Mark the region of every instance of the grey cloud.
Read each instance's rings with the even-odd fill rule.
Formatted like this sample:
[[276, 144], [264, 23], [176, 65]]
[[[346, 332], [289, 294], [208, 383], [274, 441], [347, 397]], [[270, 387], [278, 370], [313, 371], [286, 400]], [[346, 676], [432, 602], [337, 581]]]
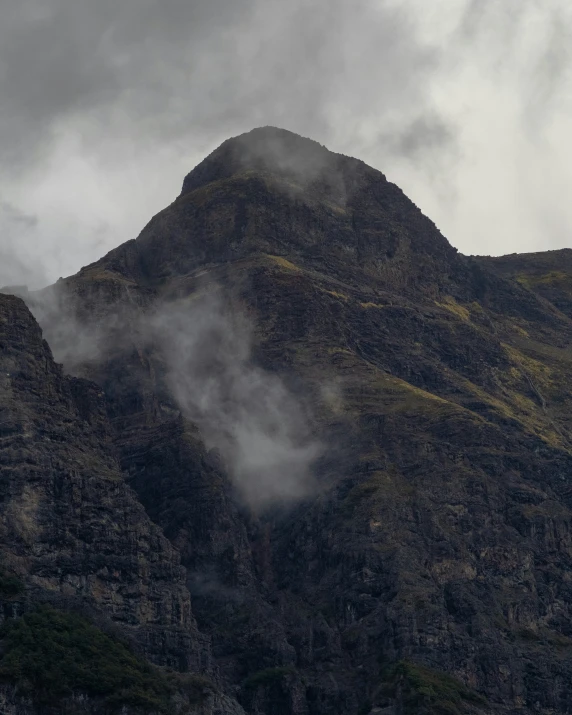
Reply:
[[533, 111], [542, 108], [545, 114], [549, 112], [551, 103], [563, 89], [567, 89], [569, 96], [572, 95], [570, 84], [572, 64], [572, 22], [559, 11], [555, 11], [548, 24], [545, 43], [533, 68], [530, 86], [528, 108]]
[[29, 229], [32, 229], [36, 227], [38, 223], [38, 219], [35, 215], [26, 213], [19, 208], [6, 201], [0, 200], [0, 212], [3, 221], [16, 226]]
[[188, 586], [192, 597], [204, 597], [213, 599], [218, 601], [229, 602], [242, 603], [244, 599], [244, 595], [238, 588], [231, 588], [226, 585], [213, 566], [210, 566], [202, 569], [189, 572], [188, 577]]
[[218, 138], [261, 123], [289, 124], [300, 132], [327, 135], [338, 102], [343, 102], [356, 116], [375, 104], [379, 110], [406, 105], [414, 96], [418, 99], [424, 75], [431, 63], [428, 49], [418, 47], [403, 12], [362, 0], [350, 6], [340, 0], [322, 4], [215, 0], [211, 2], [125, 0], [121, 3], [60, 0], [15, 4], [0, 29], [1, 89], [9, 113], [3, 116], [1, 141], [4, 155], [14, 161], [44, 150], [61, 122], [76, 120], [85, 134], [104, 143], [104, 135], [111, 130], [138, 138], [192, 136], [201, 133]]
[[450, 123], [446, 123], [438, 116], [428, 114], [417, 118], [400, 130], [382, 135], [381, 139], [388, 147], [390, 151], [411, 160], [417, 160], [424, 153], [446, 150], [456, 141], [456, 135]]
[[552, 103], [559, 95], [571, 93], [572, 33], [572, 8], [563, 0], [548, 0], [542, 3], [537, 0], [506, 0], [500, 3], [489, 0], [469, 0], [459, 22], [456, 40], [459, 52], [464, 58], [464, 62], [478, 63], [483, 66], [491, 68], [499, 74], [499, 82], [513, 82], [517, 90], [517, 98], [520, 102], [525, 124], [540, 131], [552, 115]]
[[[510, 42], [518, 34], [521, 22], [531, 3], [526, 0], [506, 0], [502, 3], [497, 3], [492, 0], [469, 0], [465, 5], [458, 28], [465, 40], [475, 40], [483, 37], [490, 46], [498, 45], [498, 37]], [[506, 48], [505, 44], [505, 51], [507, 58]]]
[[0, 144], [3, 158], [12, 162], [34, 162], [47, 151], [61, 122], [89, 117], [93, 111], [101, 133], [106, 129], [103, 123], [115, 119], [131, 125], [139, 119], [150, 121], [145, 113], [169, 108], [165, 105], [183, 71], [191, 73], [193, 53], [203, 52], [211, 33], [236, 20], [239, 8], [247, 9], [247, 3], [214, 0], [208, 3], [168, 0], [164, 2], [125, 0], [119, 3], [109, 1], [29, 0], [14, 4], [4, 13], [0, 32], [0, 82], [4, 109], [0, 126]]
[[0, 199], [0, 287], [7, 286], [22, 285], [36, 287], [47, 280], [42, 263], [37, 257], [32, 249], [23, 247], [24, 240], [31, 235], [37, 236], [38, 217], [34, 215], [26, 213], [18, 207], [6, 201]]

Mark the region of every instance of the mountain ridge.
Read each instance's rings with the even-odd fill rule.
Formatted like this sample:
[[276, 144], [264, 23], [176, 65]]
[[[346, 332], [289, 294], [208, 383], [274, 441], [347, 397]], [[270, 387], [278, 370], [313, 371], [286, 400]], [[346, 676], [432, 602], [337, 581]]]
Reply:
[[[572, 615], [569, 596], [572, 442], [569, 379], [572, 369], [571, 267], [555, 255], [493, 258], [461, 256], [402, 193], [374, 169], [279, 130], [267, 128], [224, 143], [186, 177], [181, 195], [146, 226], [138, 237], [50, 289], [26, 297], [55, 355], [82, 385], [92, 385], [100, 405], [92, 428], [146, 512], [143, 520], [161, 531], [185, 569], [197, 631], [186, 630], [207, 659], [212, 658], [211, 676], [227, 698], [216, 713], [239, 712], [233, 698], [251, 715], [357, 715], [423, 712], [427, 714], [569, 712], [572, 707], [567, 677], [572, 661]], [[291, 501], [253, 509], [240, 490], [240, 478], [289, 478], [288, 449], [297, 454], [299, 431], [321, 447], [309, 461], [316, 486]], [[252, 454], [270, 455], [261, 468], [228, 445], [244, 438]]]

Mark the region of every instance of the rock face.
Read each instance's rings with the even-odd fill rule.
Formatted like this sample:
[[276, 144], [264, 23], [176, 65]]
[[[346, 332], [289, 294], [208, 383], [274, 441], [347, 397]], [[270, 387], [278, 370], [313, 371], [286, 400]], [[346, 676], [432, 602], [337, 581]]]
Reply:
[[[0, 454], [2, 499], [0, 505], [0, 598], [3, 602], [3, 619], [31, 610], [39, 603], [89, 614], [107, 629], [126, 638], [137, 651], [155, 663], [185, 672], [212, 672], [209, 638], [199, 633], [191, 610], [190, 597], [179, 555], [148, 516], [132, 490], [126, 484], [111, 446], [111, 433], [101, 389], [93, 383], [65, 376], [60, 365], [55, 364], [39, 327], [21, 298], [0, 294]], [[10, 687], [1, 692], [2, 713], [35, 713], [34, 697], [19, 699]], [[102, 712], [101, 707], [82, 696], [56, 712]]]
[[[2, 295], [2, 435], [4, 445], [2, 542], [6, 565], [25, 580], [29, 592], [83, 598], [134, 636], [154, 662], [207, 673], [252, 715], [364, 715], [368, 713], [567, 712], [572, 711], [571, 473], [572, 265], [567, 252], [487, 259], [461, 256], [395, 185], [377, 171], [282, 130], [264, 128], [225, 143], [186, 177], [181, 195], [132, 240], [47, 291], [26, 299], [69, 378], [54, 363], [22, 301]], [[269, 479], [288, 480], [287, 457], [266, 454], [279, 435], [292, 449], [291, 471], [299, 468], [300, 438], [293, 420], [319, 448], [312, 452], [310, 489], [260, 507], [245, 499], [240, 480], [254, 473], [264, 489]], [[252, 455], [228, 448], [242, 437], [247, 424]], [[237, 338], [236, 322], [252, 326], [249, 339]]]
[[1, 358], [2, 502], [1, 537], [3, 562], [17, 574], [28, 577], [30, 589], [58, 598], [85, 599], [127, 630], [133, 630], [147, 655], [161, 663], [198, 669], [208, 667], [208, 650], [195, 628], [179, 555], [147, 516], [132, 491], [126, 485], [106, 442], [106, 420], [101, 391], [96, 385], [65, 377], [60, 366], [54, 364], [50, 351], [30, 313], [21, 299], [0, 295], [0, 328]]

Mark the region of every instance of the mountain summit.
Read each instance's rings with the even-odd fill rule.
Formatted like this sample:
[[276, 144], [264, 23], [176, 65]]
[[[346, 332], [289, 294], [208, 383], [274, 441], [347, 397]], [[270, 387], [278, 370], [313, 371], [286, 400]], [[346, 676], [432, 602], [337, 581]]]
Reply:
[[272, 256], [292, 256], [310, 269], [327, 271], [353, 283], [361, 283], [364, 274], [404, 290], [425, 286], [427, 290], [452, 272], [462, 270], [456, 259], [456, 251], [410, 200], [381, 173], [354, 159], [332, 153], [317, 143], [283, 130], [264, 127], [225, 142], [185, 177], [181, 195], [168, 207], [152, 219], [136, 240], [112, 252], [100, 265], [108, 264], [124, 275], [149, 284], [168, 275], [181, 274], [223, 262]]
[[250, 171], [279, 175], [306, 185], [319, 178], [325, 179], [341, 169], [341, 163], [364, 166], [362, 162], [332, 153], [317, 142], [300, 136], [286, 130], [273, 127], [262, 127], [226, 141], [186, 176], [181, 193], [185, 194], [211, 182], [227, 179], [236, 174]]
[[[0, 703], [9, 715], [52, 713], [194, 713], [198, 715], [450, 715], [564, 713], [572, 711], [572, 592], [572, 432], [572, 268], [569, 251], [486, 259], [460, 255], [410, 200], [380, 172], [281, 129], [262, 128], [223, 143], [186, 177], [180, 197], [151, 220], [138, 237], [49, 289], [24, 296], [46, 339], [21, 299], [0, 295], [0, 457], [3, 498], [0, 502], [0, 596], [6, 623], [0, 635]], [[60, 653], [57, 668], [47, 654]]]

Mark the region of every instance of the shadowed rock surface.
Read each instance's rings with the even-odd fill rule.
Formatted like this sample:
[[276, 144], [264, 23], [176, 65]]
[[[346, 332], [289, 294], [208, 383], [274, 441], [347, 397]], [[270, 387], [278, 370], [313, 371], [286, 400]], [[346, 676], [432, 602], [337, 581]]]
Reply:
[[[572, 710], [571, 470], [572, 264], [568, 251], [493, 259], [461, 256], [409, 200], [378, 171], [283, 130], [264, 128], [225, 142], [186, 177], [181, 195], [130, 241], [56, 286], [26, 298], [57, 358], [74, 377], [66, 377], [54, 363], [22, 301], [0, 296], [10, 334], [31, 377], [18, 378], [22, 397], [2, 396], [2, 408], [19, 427], [5, 435], [33, 435], [33, 457], [18, 446], [7, 453], [18, 487], [5, 487], [4, 513], [26, 515], [17, 541], [6, 525], [2, 543], [7, 564], [26, 584], [26, 598], [37, 599], [36, 589], [82, 596], [142, 643], [149, 659], [185, 671], [207, 671], [220, 689], [254, 715], [366, 715], [370, 713], [566, 713]], [[234, 463], [192, 411], [211, 368], [219, 382], [230, 379], [234, 361], [267, 386], [276, 378], [297, 401], [310, 439], [321, 445], [312, 462], [313, 487], [298, 498], [253, 509], [243, 498]], [[172, 364], [180, 343], [163, 340], [170, 315], [186, 316], [190, 335], [215, 300], [217, 321], [190, 348], [196, 375], [183, 402]], [[233, 315], [247, 316], [254, 334], [245, 344], [229, 339]], [[107, 577], [95, 588], [99, 567], [111, 571], [114, 558], [127, 560], [111, 588]], [[57, 462], [56, 474], [37, 486], [32, 463]], [[68, 529], [79, 519], [84, 536], [57, 526], [60, 518]], [[188, 574], [183, 586], [178, 558]]]
[[[34, 610], [38, 603], [51, 605], [50, 615], [69, 611], [88, 615], [107, 631], [128, 641], [131, 649], [155, 663], [178, 671], [213, 673], [209, 640], [197, 630], [179, 554], [146, 514], [135, 493], [126, 484], [113, 451], [103, 392], [97, 385], [80, 379], [67, 377], [55, 362], [36, 322], [21, 298], [0, 294], [0, 544], [0, 599], [3, 603], [2, 620], [8, 626], [14, 617]], [[6, 671], [11, 652], [0, 663], [0, 678], [10, 680], [19, 673], [16, 691], [25, 695], [12, 701], [12, 688], [0, 692], [3, 713], [29, 713], [27, 699], [34, 701], [35, 681], [25, 683], [26, 661], [39, 658], [38, 645], [42, 639], [39, 631], [27, 631], [31, 650], [23, 654], [10, 672]], [[70, 712], [103, 712], [101, 704], [83, 703], [79, 693], [78, 702], [69, 704]], [[47, 657], [58, 659], [55, 648]]]

